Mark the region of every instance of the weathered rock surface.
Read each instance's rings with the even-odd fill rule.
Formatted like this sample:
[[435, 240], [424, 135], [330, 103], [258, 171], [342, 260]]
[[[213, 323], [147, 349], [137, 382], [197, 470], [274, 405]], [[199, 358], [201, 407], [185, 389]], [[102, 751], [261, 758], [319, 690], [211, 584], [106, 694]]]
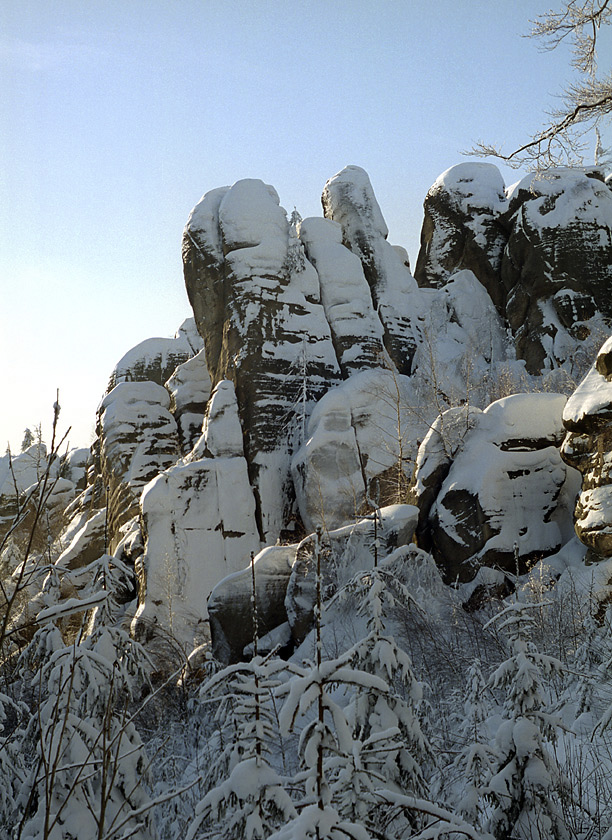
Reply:
[[502, 278], [508, 293], [506, 316], [514, 334], [518, 356], [524, 359], [531, 374], [554, 368], [562, 363], [571, 364], [577, 345], [589, 338], [587, 353], [592, 356], [607, 333], [612, 315], [612, 191], [602, 182], [600, 173], [562, 169], [551, 171], [540, 177], [528, 176], [515, 187], [510, 197], [511, 231], [502, 265]]
[[612, 557], [612, 338], [603, 343], [594, 365], [568, 401], [563, 414], [563, 421], [568, 432], [561, 450], [563, 460], [582, 474], [582, 484], [575, 511], [575, 526], [577, 537], [595, 554], [591, 559]]
[[107, 492], [109, 547], [112, 553], [121, 539], [120, 527], [138, 514], [141, 491], [146, 484], [163, 470], [175, 463], [179, 455], [179, 444], [176, 423], [169, 410], [170, 398], [165, 388], [150, 381], [120, 383], [105, 397], [98, 409], [97, 433], [100, 447], [99, 460], [101, 477]]
[[487, 163], [464, 163], [445, 171], [432, 186], [425, 201], [425, 216], [415, 277], [421, 287], [440, 288], [450, 282], [458, 270], [469, 269], [488, 292], [499, 314], [511, 328], [517, 358], [525, 361], [528, 373], [536, 375], [563, 370], [568, 381], [580, 379], [612, 323], [612, 305], [609, 294], [612, 271], [612, 195], [599, 170], [565, 169], [552, 170], [543, 175], [530, 175], [506, 191], [498, 169]]
[[129, 350], [116, 365], [110, 377], [107, 394], [120, 382], [149, 381], [163, 385], [177, 367], [196, 354], [204, 345], [198, 332], [193, 318], [188, 318], [183, 323], [173, 338], [149, 338]]
[[508, 235], [502, 223], [502, 216], [508, 209], [504, 183], [498, 168], [489, 163], [462, 163], [452, 167], [438, 177], [425, 198], [424, 207], [425, 216], [421, 234], [421, 246], [415, 270], [415, 279], [421, 287], [441, 288], [458, 270], [470, 270], [485, 288], [501, 313], [505, 308], [505, 291], [500, 281], [501, 259]]
[[250, 475], [256, 496], [257, 516], [261, 538], [273, 542], [282, 530], [289, 528], [294, 517], [289, 469], [291, 449], [290, 430], [340, 375], [329, 328], [321, 301], [317, 272], [304, 257], [303, 249], [273, 188], [254, 180], [246, 180], [206, 195], [193, 211], [187, 225], [184, 240], [185, 281], [200, 333], [204, 338], [207, 363], [213, 387], [224, 377], [235, 383]]
[[[243, 657], [244, 649], [253, 642], [255, 629], [252, 598], [253, 590], [253, 573], [251, 565], [226, 577], [215, 586], [208, 601], [213, 656], [221, 662], [226, 663], [238, 661]], [[294, 545], [265, 547], [254, 559], [257, 612], [257, 633], [260, 638], [287, 622], [285, 596], [298, 546]]]
[[139, 564], [139, 605], [134, 622], [135, 631], [144, 638], [157, 627], [167, 631], [188, 651], [205, 637], [205, 623], [208, 616], [206, 602], [214, 586], [227, 575], [244, 567], [251, 552], [258, 552], [261, 547], [256, 525], [254, 496], [249, 481], [233, 384], [228, 381], [221, 381], [210, 398], [201, 438], [187, 458], [156, 476], [143, 491], [141, 505], [146, 540], [145, 553]]
[[[470, 417], [454, 412], [445, 428], [441, 421], [423, 444], [419, 456], [417, 487], [426, 504], [435, 492], [436, 479], [441, 483], [426, 518], [422, 516], [419, 528], [419, 543], [433, 554], [448, 580], [470, 580], [482, 564], [514, 572], [517, 561], [523, 570], [529, 562], [557, 551], [571, 536], [571, 511], [577, 490], [577, 474], [565, 467], [558, 450], [564, 435], [561, 417], [566, 398], [557, 394], [521, 394], [502, 399]], [[464, 418], [470, 427], [455, 443]], [[450, 430], [448, 442], [443, 439]]]
[[380, 367], [384, 362], [383, 327], [373, 306], [371, 291], [365, 277], [359, 257], [342, 245], [342, 227], [329, 219], [307, 218], [299, 224], [299, 235], [308, 259], [316, 269], [319, 277], [323, 307], [329, 324], [339, 364], [345, 378], [365, 368]]
[[405, 497], [412, 473], [417, 450], [417, 440], [425, 435], [427, 423], [416, 407], [417, 398], [409, 378], [388, 370], [375, 369], [354, 375], [347, 381], [329, 391], [317, 404], [309, 421], [306, 442], [293, 458], [292, 471], [300, 513], [307, 530], [314, 531], [318, 525], [333, 531], [375, 507], [401, 502]]
[[[258, 637], [264, 637], [288, 623], [293, 643], [300, 643], [312, 627], [315, 598], [314, 533], [298, 544], [264, 548], [254, 559]], [[418, 510], [411, 505], [396, 505], [379, 510], [376, 519], [363, 519], [352, 525], [322, 534], [321, 550], [325, 597], [332, 595], [338, 587], [358, 571], [372, 568], [375, 562], [380, 562], [397, 548], [410, 542], [416, 525]], [[213, 590], [208, 605], [214, 656], [224, 662], [236, 661], [243, 657], [243, 650], [252, 643], [255, 625], [253, 617], [253, 570], [250, 565], [221, 581]]]
[[211, 393], [211, 382], [206, 363], [204, 350], [202, 349], [194, 356], [178, 366], [165, 384], [171, 396], [170, 409], [174, 416], [177, 424], [182, 453], [187, 454], [193, 447], [200, 436], [207, 403]]
[[370, 287], [373, 302], [382, 323], [384, 344], [397, 370], [403, 374], [409, 374], [417, 341], [414, 332], [413, 318], [418, 314], [416, 297], [417, 285], [400, 253], [387, 242], [388, 229], [375, 196], [367, 173], [358, 166], [349, 166], [327, 181], [323, 190], [322, 201], [325, 217], [339, 223], [342, 230], [344, 244], [359, 257], [365, 276]]

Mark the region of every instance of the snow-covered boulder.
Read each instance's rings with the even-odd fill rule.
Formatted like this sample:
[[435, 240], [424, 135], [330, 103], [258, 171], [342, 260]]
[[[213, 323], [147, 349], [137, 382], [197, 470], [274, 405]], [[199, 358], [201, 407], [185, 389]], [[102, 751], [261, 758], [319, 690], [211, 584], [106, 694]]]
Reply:
[[[255, 626], [252, 597], [253, 591], [253, 570], [250, 565], [226, 577], [215, 586], [208, 600], [208, 609], [213, 656], [219, 661], [225, 663], [238, 661], [243, 657], [244, 651], [253, 641]], [[298, 545], [291, 545], [265, 547], [254, 559], [255, 586], [257, 610], [257, 637], [264, 637], [288, 621], [285, 605], [285, 596]]]
[[[208, 607], [214, 657], [223, 662], [239, 661], [252, 643], [255, 626], [253, 611], [253, 570], [255, 574], [258, 637], [284, 642], [300, 643], [311, 628], [315, 597], [314, 556], [315, 534], [311, 534], [298, 544], [266, 547], [254, 559], [254, 570], [250, 565], [222, 580], [214, 589], [208, 601]], [[322, 537], [321, 563], [325, 598], [331, 597], [337, 588], [359, 571], [370, 568], [400, 546], [408, 544], [412, 538], [419, 511], [411, 505], [395, 505], [378, 510], [376, 517], [363, 519], [350, 526], [324, 533]]]
[[107, 496], [110, 551], [114, 550], [120, 539], [120, 527], [138, 514], [140, 497], [143, 487], [163, 470], [173, 464], [179, 456], [179, 445], [176, 423], [169, 410], [170, 398], [166, 389], [150, 381], [120, 383], [104, 398], [98, 409], [97, 433], [99, 441], [99, 469]]
[[500, 220], [508, 208], [503, 179], [497, 167], [488, 163], [469, 163], [465, 162], [452, 167], [440, 175], [428, 192], [424, 204], [425, 215], [421, 235], [421, 246], [415, 270], [415, 278], [420, 286], [438, 288], [444, 286], [456, 271], [466, 269], [471, 271], [486, 289], [496, 306], [503, 312], [506, 294], [499, 279], [502, 255], [508, 236]]
[[156, 337], [145, 339], [126, 353], [117, 364], [111, 374], [107, 393], [120, 382], [143, 381], [151, 381], [162, 386], [177, 367], [196, 354], [204, 345], [197, 331], [194, 318], [188, 318], [183, 323], [173, 338]]
[[373, 302], [382, 323], [384, 344], [399, 373], [409, 374], [416, 345], [414, 330], [411, 318], [415, 315], [417, 286], [401, 252], [387, 242], [388, 229], [377, 201], [367, 173], [359, 166], [347, 166], [326, 182], [323, 192], [322, 201], [325, 217], [341, 224], [343, 243], [360, 259], [366, 279], [370, 287]]
[[341, 376], [329, 327], [321, 300], [318, 274], [306, 259], [294, 225], [290, 223], [274, 189], [258, 180], [245, 180], [205, 195], [189, 217], [184, 236], [183, 253], [186, 285], [200, 334], [204, 337], [207, 364], [213, 388], [222, 378], [235, 382], [245, 443], [245, 453], [256, 492], [261, 537], [272, 543], [294, 520], [292, 492], [289, 470], [292, 437], [298, 436], [313, 403]]
[[350, 379], [329, 391], [315, 407], [308, 424], [306, 442], [293, 458], [292, 471], [300, 514], [307, 530], [314, 531], [318, 525], [331, 530], [353, 522], [364, 512], [372, 509], [371, 499], [379, 506], [403, 501], [411, 477], [419, 439], [423, 438], [427, 429], [427, 422], [417, 408], [415, 391], [409, 378], [388, 370], [375, 369], [353, 375]]
[[578, 537], [597, 557], [612, 557], [612, 337], [601, 346], [594, 365], [568, 401], [563, 414], [564, 425], [568, 431], [561, 450], [564, 461], [582, 473], [582, 485], [575, 511], [575, 526]]
[[17, 455], [6, 455], [0, 458], [0, 542], [14, 524], [18, 511], [22, 514], [19, 527], [12, 532], [12, 541], [27, 545], [35, 520], [35, 513], [39, 500], [39, 491], [45, 487], [45, 502], [32, 546], [35, 551], [44, 549], [58, 536], [66, 519], [65, 510], [74, 500], [85, 485], [87, 468], [89, 463], [89, 449], [73, 449], [59, 455], [51, 461], [46, 445], [39, 441]]
[[529, 372], [536, 373], [563, 365], [576, 377], [582, 376], [581, 361], [575, 358], [582, 343], [591, 359], [607, 334], [612, 320], [612, 194], [598, 170], [556, 169], [541, 175], [529, 175], [510, 191], [511, 231], [502, 265], [502, 280], [508, 291], [506, 315], [515, 337], [518, 357], [525, 359]]
[[566, 399], [562, 394], [515, 394], [495, 402], [482, 412], [456, 412], [440, 422], [424, 442], [418, 457], [417, 486], [424, 504], [429, 505], [437, 481], [440, 488], [419, 527], [419, 544], [432, 551], [447, 580], [470, 580], [482, 564], [515, 571], [517, 559], [522, 569], [531, 561], [555, 552], [572, 537], [572, 511], [578, 486], [577, 473], [565, 467], [558, 450], [564, 435], [562, 414]]
[[170, 632], [187, 653], [206, 636], [205, 623], [208, 616], [206, 602], [214, 586], [227, 575], [244, 567], [251, 553], [261, 549], [255, 515], [255, 504], [242, 447], [242, 435], [233, 385], [230, 381], [222, 381], [215, 390], [209, 402], [202, 436], [188, 457], [158, 475], [145, 488], [142, 494], [141, 507], [146, 540], [145, 553], [140, 562], [138, 609], [134, 621], [135, 632], [146, 638], [157, 624], [165, 632]]

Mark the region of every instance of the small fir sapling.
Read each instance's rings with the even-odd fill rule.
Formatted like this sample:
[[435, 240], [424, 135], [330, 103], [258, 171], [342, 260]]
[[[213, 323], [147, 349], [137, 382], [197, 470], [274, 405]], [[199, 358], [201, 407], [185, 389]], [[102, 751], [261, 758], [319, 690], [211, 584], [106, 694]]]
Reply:
[[563, 672], [563, 664], [556, 658], [539, 652], [529, 638], [534, 623], [529, 611], [546, 605], [517, 602], [510, 603], [485, 626], [494, 624], [507, 635], [510, 655], [492, 674], [489, 683], [492, 688], [505, 690], [505, 717], [498, 730], [495, 744], [499, 757], [486, 791], [491, 807], [487, 828], [497, 840], [504, 840], [511, 836], [524, 840], [540, 836], [556, 840], [566, 840], [569, 836], [563, 817], [560, 795], [569, 795], [568, 786], [547, 743], [554, 740], [561, 721], [546, 711], [547, 703], [546, 680]]
[[[32, 838], [49, 840], [86, 835], [97, 840], [110, 840], [127, 832], [140, 840], [156, 838], [150, 811], [153, 806], [145, 787], [148, 765], [142, 742], [128, 710], [134, 691], [140, 689], [145, 679], [146, 654], [124, 630], [112, 624], [112, 588], [115, 572], [112, 558], [102, 558], [94, 565], [92, 586], [100, 586], [97, 571], [104, 571], [104, 584], [110, 588], [71, 604], [48, 605], [37, 614], [41, 625], [23, 656], [24, 664], [36, 670], [32, 683], [36, 712], [32, 715], [24, 743], [31, 769], [20, 789], [18, 807], [20, 818], [14, 833], [18, 840]], [[90, 615], [86, 634], [81, 630], [72, 644], [66, 645], [54, 621], [83, 614], [92, 603], [96, 605]], [[57, 586], [47, 591], [47, 604], [54, 591], [58, 600]]]
[[496, 762], [499, 758], [497, 751], [490, 745], [487, 730], [487, 720], [492, 712], [487, 683], [482, 674], [479, 661], [475, 660], [468, 671], [463, 713], [458, 729], [458, 734], [464, 745], [453, 761], [454, 769], [458, 773], [460, 793], [456, 806], [458, 813], [474, 825], [481, 824], [484, 812], [484, 791], [495, 770]]
[[292, 838], [340, 839], [367, 840], [370, 835], [362, 824], [343, 817], [338, 808], [338, 791], [342, 792], [347, 780], [342, 772], [344, 760], [348, 759], [349, 765], [354, 756], [354, 741], [352, 729], [343, 709], [332, 696], [335, 689], [344, 691], [360, 687], [383, 692], [387, 690], [386, 684], [376, 676], [352, 668], [348, 654], [323, 662], [321, 630], [322, 607], [321, 584], [321, 528], [318, 527], [315, 540], [316, 582], [315, 627], [315, 660], [310, 667], [303, 665], [282, 690], [286, 696], [280, 715], [281, 730], [286, 737], [297, 730], [298, 720], [307, 721], [300, 734], [299, 749], [302, 771], [294, 780], [305, 787], [305, 796], [297, 805], [298, 815], [269, 839], [288, 840]]

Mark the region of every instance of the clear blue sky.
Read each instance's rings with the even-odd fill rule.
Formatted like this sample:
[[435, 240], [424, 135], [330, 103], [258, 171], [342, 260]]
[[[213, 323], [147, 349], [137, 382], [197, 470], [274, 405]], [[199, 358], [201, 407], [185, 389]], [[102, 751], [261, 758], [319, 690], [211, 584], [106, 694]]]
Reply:
[[[91, 442], [96, 407], [115, 362], [135, 343], [153, 335], [172, 335], [190, 311], [182, 280], [181, 235], [190, 210], [204, 192], [244, 177], [258, 177], [275, 186], [287, 211], [296, 206], [303, 216], [320, 214], [320, 194], [325, 180], [349, 163], [363, 166], [369, 173], [394, 243], [404, 245], [415, 265], [425, 192], [441, 171], [462, 160], [461, 153], [478, 139], [502, 142], [509, 149], [537, 129], [563, 83], [571, 77], [567, 50], [543, 54], [525, 34], [531, 19], [548, 8], [550, 0], [362, 0], [291, 2], [277, 0], [5, 0], [0, 5], [1, 134], [0, 217], [0, 447], [19, 447], [24, 427], [41, 422], [47, 434], [56, 387], [60, 388], [63, 425], [72, 424], [71, 443], [87, 446]], [[521, 174], [502, 170], [508, 184]]]

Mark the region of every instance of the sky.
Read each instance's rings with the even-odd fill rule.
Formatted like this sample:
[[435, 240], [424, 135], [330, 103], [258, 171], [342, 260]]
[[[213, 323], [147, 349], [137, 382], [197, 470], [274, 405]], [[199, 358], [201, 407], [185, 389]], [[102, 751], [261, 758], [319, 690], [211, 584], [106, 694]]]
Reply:
[[[552, 0], [328, 0], [53, 0], [1, 0], [0, 15], [0, 448], [19, 449], [25, 428], [40, 424], [48, 439], [56, 388], [60, 393], [62, 432], [71, 425], [70, 444], [88, 447], [94, 435], [96, 409], [115, 363], [132, 347], [149, 336], [171, 336], [191, 313], [182, 278], [181, 236], [190, 211], [206, 191], [249, 177], [274, 184], [287, 211], [297, 208], [303, 217], [321, 214], [320, 196], [325, 181], [349, 163], [364, 167], [369, 175], [390, 231], [389, 241], [407, 248], [412, 265], [416, 264], [424, 196], [441, 171], [468, 158], [461, 154], [480, 139], [514, 148], [535, 132], [572, 74], [568, 48], [545, 53], [528, 37], [531, 19], [547, 10]], [[522, 175], [500, 166], [507, 185]]]

